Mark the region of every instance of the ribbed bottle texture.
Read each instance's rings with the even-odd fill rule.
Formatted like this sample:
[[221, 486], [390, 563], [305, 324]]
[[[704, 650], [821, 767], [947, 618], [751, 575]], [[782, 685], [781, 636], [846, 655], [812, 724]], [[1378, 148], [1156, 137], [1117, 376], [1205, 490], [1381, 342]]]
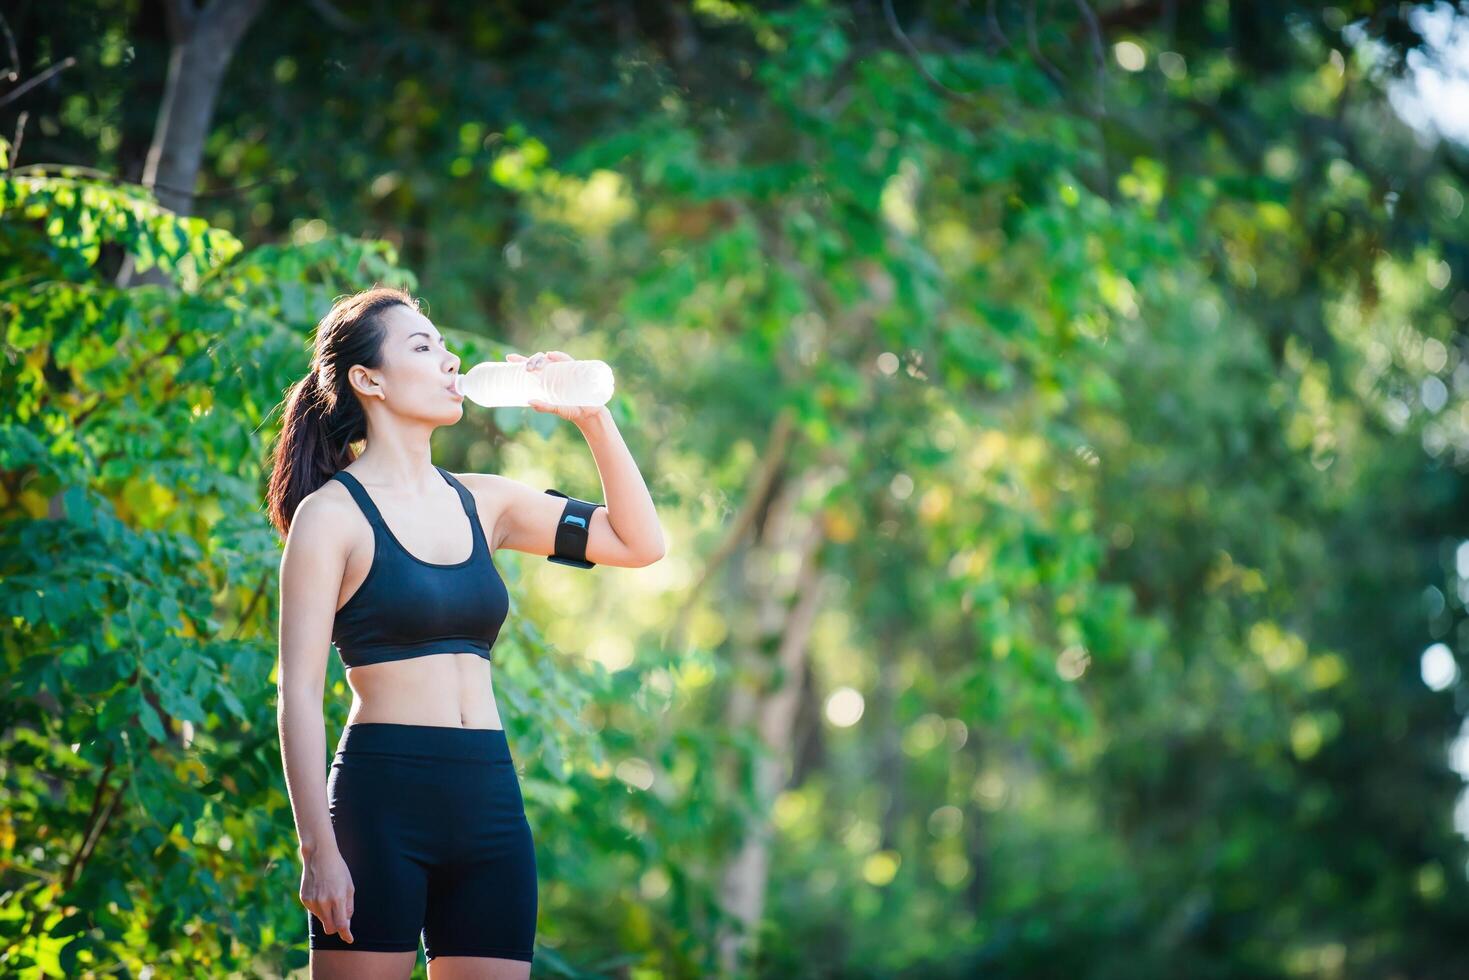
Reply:
[[614, 392], [613, 372], [606, 362], [596, 359], [548, 362], [536, 371], [527, 370], [523, 362], [482, 362], [458, 376], [457, 389], [464, 396], [484, 407], [527, 406], [532, 399], [563, 405], [604, 405]]

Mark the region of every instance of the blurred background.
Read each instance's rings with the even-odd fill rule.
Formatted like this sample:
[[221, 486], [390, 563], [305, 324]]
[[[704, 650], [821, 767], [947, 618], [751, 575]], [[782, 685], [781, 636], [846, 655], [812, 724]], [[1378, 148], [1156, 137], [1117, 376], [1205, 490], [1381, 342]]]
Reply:
[[[578, 573], [529, 555], [500, 553], [513, 608], [497, 647], [495, 684], [538, 845], [538, 977], [1448, 978], [1469, 976], [1469, 738], [1459, 657], [1469, 651], [1469, 151], [1469, 4], [1208, 0], [611, 0], [403, 4], [372, 0], [12, 0], [0, 6], [0, 652], [0, 974], [22, 977], [304, 976], [307, 924], [275, 722], [278, 541], [263, 512], [267, 460], [285, 390], [308, 370], [312, 329], [335, 297], [382, 281], [410, 287], [468, 366], [547, 348], [608, 361], [618, 377], [612, 412], [654, 494], [669, 549], [654, 566]], [[601, 499], [596, 466], [576, 429], [547, 414], [466, 403], [463, 421], [436, 434], [435, 462]], [[351, 696], [331, 657], [326, 734], [334, 746]]]

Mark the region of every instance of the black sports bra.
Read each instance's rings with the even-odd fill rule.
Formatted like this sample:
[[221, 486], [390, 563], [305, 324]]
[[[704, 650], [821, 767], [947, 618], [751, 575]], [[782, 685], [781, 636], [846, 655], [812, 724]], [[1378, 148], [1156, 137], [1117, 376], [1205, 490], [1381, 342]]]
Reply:
[[360, 586], [335, 614], [332, 637], [345, 668], [441, 653], [471, 652], [487, 659], [509, 609], [509, 595], [485, 540], [472, 493], [442, 467], [434, 467], [458, 493], [471, 527], [473, 544], [470, 556], [460, 563], [440, 564], [426, 562], [411, 554], [392, 534], [364, 487], [350, 474], [341, 470], [332, 477], [345, 485], [374, 529], [374, 552], [370, 569]]

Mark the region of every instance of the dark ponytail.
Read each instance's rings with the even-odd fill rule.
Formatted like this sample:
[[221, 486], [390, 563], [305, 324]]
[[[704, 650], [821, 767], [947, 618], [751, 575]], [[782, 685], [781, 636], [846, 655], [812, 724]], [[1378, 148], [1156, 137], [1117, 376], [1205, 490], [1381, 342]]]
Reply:
[[316, 327], [312, 365], [307, 374], [287, 391], [280, 432], [276, 440], [266, 502], [268, 519], [284, 539], [298, 503], [358, 457], [352, 446], [367, 436], [367, 418], [361, 403], [346, 379], [351, 366], [380, 367], [386, 329], [379, 319], [381, 311], [398, 303], [417, 311], [419, 302], [404, 290], [395, 287], [379, 286], [338, 299]]

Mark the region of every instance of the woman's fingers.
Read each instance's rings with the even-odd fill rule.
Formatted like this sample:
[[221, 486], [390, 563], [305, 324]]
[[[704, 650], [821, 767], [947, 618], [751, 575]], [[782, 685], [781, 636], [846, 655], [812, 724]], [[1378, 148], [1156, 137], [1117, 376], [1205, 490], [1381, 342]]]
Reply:
[[321, 921], [324, 934], [338, 933], [346, 941], [350, 943], [354, 941], [350, 929], [350, 920], [354, 911], [353, 895], [307, 903], [308, 909]]
[[312, 902], [307, 905], [312, 913], [321, 921], [324, 933], [331, 934], [337, 932], [337, 925], [331, 909], [331, 903], [322, 903]]
[[552, 351], [539, 351], [529, 357], [516, 353], [506, 353], [505, 359], [510, 362], [526, 362], [528, 368], [534, 370], [547, 361], [569, 361], [575, 359], [565, 351], [554, 350]]
[[508, 353], [504, 356], [507, 362], [516, 363], [522, 363], [527, 371], [537, 371], [543, 369], [546, 364], [552, 362], [573, 361], [573, 357], [564, 351], [554, 350], [552, 351], [539, 351], [528, 358], [517, 353]]
[[350, 898], [341, 898], [333, 901], [333, 912], [340, 925], [337, 930], [343, 939], [349, 943], [354, 941], [349, 927], [351, 914], [349, 908]]

